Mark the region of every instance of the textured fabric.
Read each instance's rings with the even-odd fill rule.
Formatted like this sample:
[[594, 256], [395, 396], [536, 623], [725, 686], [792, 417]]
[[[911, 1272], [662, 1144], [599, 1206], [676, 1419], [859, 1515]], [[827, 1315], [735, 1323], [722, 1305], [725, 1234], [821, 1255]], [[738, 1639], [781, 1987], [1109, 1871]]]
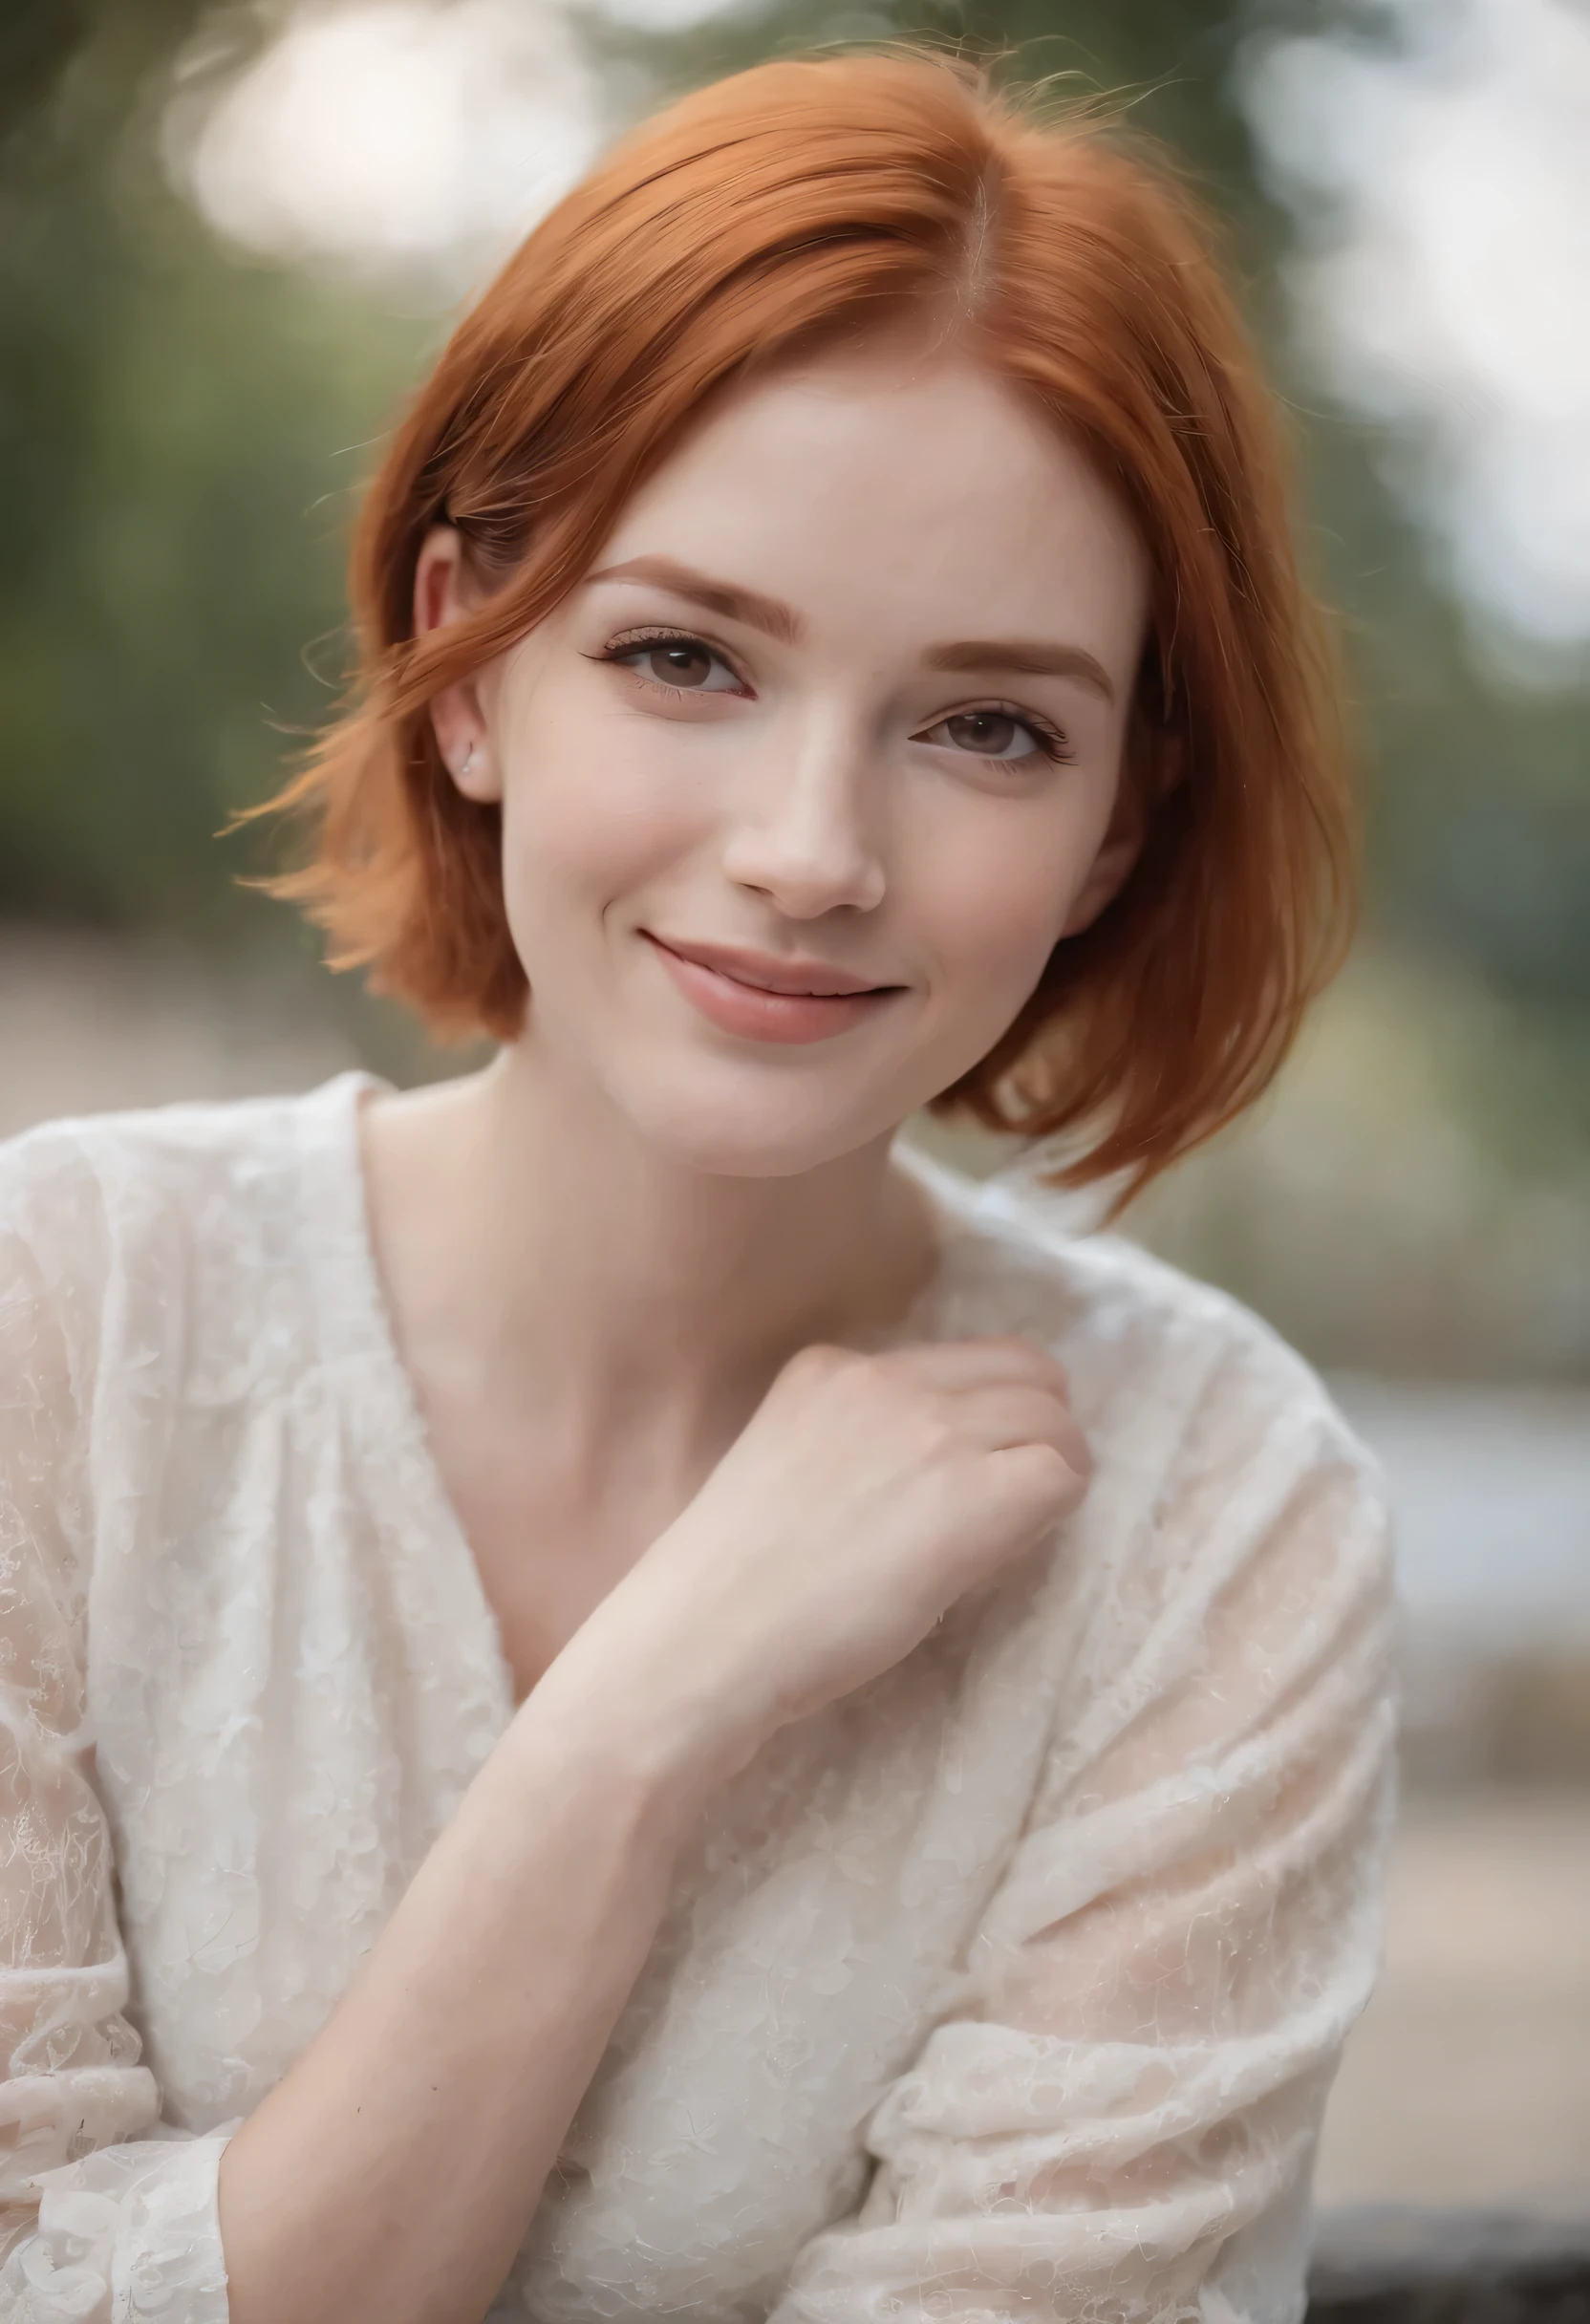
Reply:
[[[941, 1211], [943, 1251], [901, 1338], [1027, 1333], [1063, 1359], [1099, 1467], [1085, 1505], [1041, 1550], [965, 1601], [894, 1670], [772, 1739], [705, 1813], [679, 1860], [664, 1919], [493, 2316], [849, 2324], [888, 2317], [1294, 2324], [1300, 2313], [1311, 2157], [1337, 2050], [1371, 1984], [1390, 1759], [1387, 1539], [1376, 1478], [1312, 1373], [1248, 1313], [1114, 1238], [1069, 1237], [1058, 1203], [1015, 1175], [981, 1189], [914, 1162]], [[225, 2139], [316, 2033], [512, 1712], [511, 1682], [472, 1558], [440, 1483], [383, 1313], [364, 1216], [355, 1111], [367, 1079], [347, 1075], [312, 1096], [52, 1125], [0, 1150], [0, 1745], [7, 1818], [0, 1868], [0, 2316], [42, 2324], [226, 2324], [214, 2177]]]

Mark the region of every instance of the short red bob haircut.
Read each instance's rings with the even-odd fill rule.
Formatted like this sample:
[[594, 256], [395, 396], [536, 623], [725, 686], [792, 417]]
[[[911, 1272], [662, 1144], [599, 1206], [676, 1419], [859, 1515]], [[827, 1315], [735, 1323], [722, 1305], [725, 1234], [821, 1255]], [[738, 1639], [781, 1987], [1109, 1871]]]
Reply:
[[[1308, 1002], [1340, 962], [1350, 915], [1354, 855], [1327, 634], [1296, 570], [1276, 412], [1215, 263], [1208, 223], [1171, 171], [1088, 114], [1049, 116], [994, 91], [980, 73], [927, 54], [883, 51], [764, 64], [691, 95], [633, 133], [537, 226], [455, 333], [376, 474], [355, 537], [351, 586], [361, 660], [358, 695], [273, 806], [310, 811], [317, 838], [308, 865], [270, 885], [303, 904], [331, 935], [331, 959], [412, 1002], [440, 1034], [516, 1035], [528, 994], [504, 913], [498, 808], [465, 801], [441, 766], [426, 708], [433, 697], [520, 639], [590, 569], [623, 505], [723, 387], [750, 372], [901, 324], [921, 323], [1029, 397], [1114, 485], [1147, 544], [1154, 594], [1126, 780], [1144, 783], [1149, 836], [1130, 880], [1093, 928], [1058, 945], [1034, 993], [996, 1048], [935, 1103], [997, 1128], [1057, 1140], [1055, 1177], [1074, 1184], [1121, 1175], [1128, 1194], [1232, 1118], [1272, 1080]], [[416, 641], [411, 606], [417, 556], [430, 527], [445, 520], [462, 531], [485, 594], [469, 618]]]

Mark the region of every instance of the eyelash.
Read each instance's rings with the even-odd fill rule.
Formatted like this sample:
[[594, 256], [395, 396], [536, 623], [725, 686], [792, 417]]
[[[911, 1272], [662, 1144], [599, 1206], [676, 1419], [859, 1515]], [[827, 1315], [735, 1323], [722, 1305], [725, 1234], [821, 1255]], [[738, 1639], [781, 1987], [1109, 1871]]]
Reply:
[[[612, 666], [646, 648], [679, 647], [699, 649], [724, 665], [741, 685], [746, 682], [724, 649], [697, 635], [665, 628], [628, 631], [612, 639], [600, 653], [586, 658]], [[674, 686], [648, 674], [643, 682], [677, 699], [699, 694], [703, 689]]]
[[[628, 631], [612, 638], [599, 653], [585, 658], [614, 666], [646, 647], [691, 647], [700, 649], [720, 661], [742, 686], [745, 681], [725, 650], [698, 635], [662, 628]], [[1069, 763], [1075, 756], [1064, 732], [1036, 714], [1006, 701], [983, 701], [963, 705], [933, 722], [938, 726], [953, 718], [982, 715], [1006, 717], [1029, 733], [1042, 756], [1053, 764]], [[675, 686], [648, 674], [641, 681], [678, 699], [699, 695], [702, 689]], [[968, 758], [986, 757], [991, 764], [1007, 764], [987, 753], [966, 752]]]
[[[1056, 764], [1071, 763], [1076, 755], [1063, 731], [1030, 711], [1006, 701], [982, 701], [964, 705], [935, 721], [935, 725], [946, 723], [948, 719], [974, 716], [988, 716], [1007, 718], [1031, 735], [1040, 755]], [[1017, 762], [1001, 761], [989, 754], [967, 752], [968, 757], [987, 757], [993, 764], [1013, 764]]]

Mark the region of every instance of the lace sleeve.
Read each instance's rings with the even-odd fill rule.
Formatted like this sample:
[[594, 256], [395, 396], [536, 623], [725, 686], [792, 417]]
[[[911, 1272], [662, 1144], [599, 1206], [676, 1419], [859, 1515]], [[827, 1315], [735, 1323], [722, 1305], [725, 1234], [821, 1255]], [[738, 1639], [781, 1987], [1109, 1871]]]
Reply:
[[971, 1949], [973, 2010], [939, 2025], [870, 2118], [866, 2139], [878, 2165], [857, 2216], [817, 2235], [800, 2255], [772, 2324], [862, 2324], [862, 2318], [1063, 2319], [1064, 2324], [1296, 2324], [1303, 2312], [1313, 2157], [1325, 2098], [1345, 2033], [1367, 1998], [1378, 1959], [1380, 1870], [1391, 1796], [1390, 1578], [1385, 1509], [1364, 1457], [1316, 1389], [1297, 1409], [1244, 1422], [1218, 1458], [1205, 1449], [1166, 1488], [1134, 1586], [1159, 1598], [1124, 1666], [1053, 1744], [1037, 1809]]
[[226, 2324], [227, 2304], [214, 2194], [222, 2139], [188, 2139], [159, 2121], [159, 2094], [124, 2015], [128, 1971], [115, 1914], [113, 1857], [104, 1817], [85, 1769], [93, 1743], [84, 1721], [83, 1596], [92, 1517], [87, 1505], [93, 1333], [82, 1278], [99, 1236], [95, 1201], [65, 1161], [28, 1139], [0, 1151], [0, 2317], [9, 2324], [125, 2324], [157, 2314], [170, 2324]]

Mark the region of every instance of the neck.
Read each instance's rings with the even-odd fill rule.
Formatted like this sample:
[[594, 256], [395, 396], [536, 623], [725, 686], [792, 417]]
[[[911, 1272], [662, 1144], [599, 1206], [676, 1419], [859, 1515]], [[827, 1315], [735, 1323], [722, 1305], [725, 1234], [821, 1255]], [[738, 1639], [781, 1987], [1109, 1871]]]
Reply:
[[493, 1405], [548, 1415], [587, 1442], [655, 1414], [698, 1439], [736, 1433], [787, 1356], [815, 1340], [861, 1344], [901, 1320], [933, 1270], [934, 1250], [927, 1201], [890, 1163], [890, 1136], [791, 1177], [731, 1177], [680, 1164], [642, 1139], [596, 1089], [523, 1043], [505, 1049], [484, 1073], [370, 1108], [365, 1138], [373, 1219], [400, 1342], [418, 1369], [475, 1379]]

